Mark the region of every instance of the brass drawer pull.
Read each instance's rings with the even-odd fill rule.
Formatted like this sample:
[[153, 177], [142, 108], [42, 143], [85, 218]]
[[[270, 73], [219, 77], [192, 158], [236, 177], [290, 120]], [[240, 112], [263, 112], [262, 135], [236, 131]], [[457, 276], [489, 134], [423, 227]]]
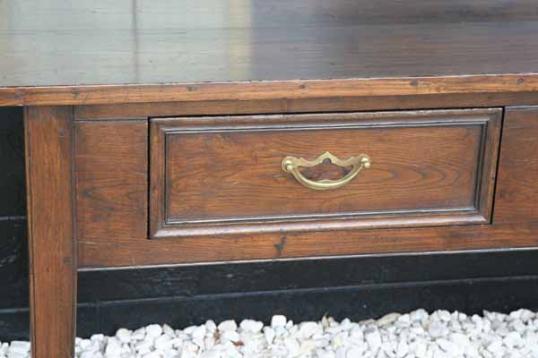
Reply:
[[[284, 172], [292, 174], [299, 183], [308, 188], [315, 190], [328, 190], [340, 188], [348, 183], [356, 177], [363, 168], [369, 168], [371, 164], [369, 156], [365, 154], [351, 157], [345, 160], [341, 160], [330, 152], [326, 152], [314, 160], [310, 161], [303, 158], [299, 158], [291, 156], [286, 156], [282, 161], [282, 168]], [[311, 180], [307, 178], [300, 172], [299, 167], [305, 167], [309, 168], [320, 164], [328, 159], [333, 164], [340, 167], [352, 167], [349, 173], [337, 180], [330, 180], [326, 179], [317, 181]]]

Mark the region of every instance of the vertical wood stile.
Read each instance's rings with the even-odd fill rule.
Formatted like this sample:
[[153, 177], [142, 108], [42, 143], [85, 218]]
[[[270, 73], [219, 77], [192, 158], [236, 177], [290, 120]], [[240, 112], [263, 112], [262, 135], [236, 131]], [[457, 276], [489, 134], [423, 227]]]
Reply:
[[73, 132], [72, 107], [26, 107], [25, 114], [26, 167], [27, 172], [29, 245], [30, 263], [30, 310], [32, 353], [33, 358], [73, 358], [74, 350], [76, 303], [76, 278], [77, 266], [76, 243], [74, 232], [73, 167]]

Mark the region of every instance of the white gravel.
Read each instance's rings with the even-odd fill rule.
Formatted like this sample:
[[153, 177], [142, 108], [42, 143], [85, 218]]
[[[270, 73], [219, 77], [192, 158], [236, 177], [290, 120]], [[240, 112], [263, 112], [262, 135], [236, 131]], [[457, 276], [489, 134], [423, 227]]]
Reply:
[[[76, 338], [76, 358], [121, 358], [130, 357], [157, 358], [171, 357], [184, 358], [286, 357], [353, 358], [367, 357], [380, 358], [396, 357], [401, 358], [497, 357], [501, 358], [538, 357], [538, 313], [523, 309], [506, 314], [485, 311], [482, 316], [439, 310], [431, 314], [420, 309], [406, 314], [390, 313], [379, 319], [353, 322], [346, 318], [340, 322], [324, 317], [320, 322], [303, 322], [295, 324], [284, 316], [274, 315], [269, 326], [255, 320], [244, 320], [239, 323], [229, 320], [217, 324], [211, 320], [202, 325], [188, 327], [182, 330], [175, 330], [169, 326], [153, 324], [133, 331], [121, 327], [112, 338], [96, 333], [88, 339]], [[14, 341], [9, 344], [0, 342], [0, 358], [20, 358], [29, 357], [30, 343], [22, 341]]]

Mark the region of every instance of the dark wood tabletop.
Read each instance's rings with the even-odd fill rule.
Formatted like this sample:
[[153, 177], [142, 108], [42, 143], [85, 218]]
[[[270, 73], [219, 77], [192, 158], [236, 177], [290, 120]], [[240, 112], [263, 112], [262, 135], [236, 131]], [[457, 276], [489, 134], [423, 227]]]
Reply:
[[129, 0], [84, 2], [0, 0], [0, 105], [121, 103], [129, 102], [213, 99], [246, 99], [284, 96], [313, 97], [329, 89], [337, 95], [413, 94], [538, 90], [538, 7], [535, 0], [451, 0], [330, 0], [192, 0], [186, 1], [164, 0], [151, 1]]

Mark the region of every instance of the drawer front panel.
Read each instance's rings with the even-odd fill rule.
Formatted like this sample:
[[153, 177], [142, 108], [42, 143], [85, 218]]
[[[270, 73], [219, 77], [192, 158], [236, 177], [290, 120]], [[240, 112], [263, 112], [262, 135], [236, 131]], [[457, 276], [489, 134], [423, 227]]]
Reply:
[[[289, 231], [478, 223], [488, 223], [490, 219], [501, 115], [499, 108], [470, 110], [285, 115], [218, 117], [158, 118], [151, 120], [151, 150], [150, 237], [158, 237]], [[295, 175], [282, 169], [282, 163], [285, 157], [305, 158]], [[369, 157], [369, 163], [337, 162], [362, 155]], [[339, 188], [324, 190], [324, 184], [337, 185], [354, 175], [357, 170], [357, 175]], [[323, 162], [316, 165], [315, 160], [328, 151]]]

